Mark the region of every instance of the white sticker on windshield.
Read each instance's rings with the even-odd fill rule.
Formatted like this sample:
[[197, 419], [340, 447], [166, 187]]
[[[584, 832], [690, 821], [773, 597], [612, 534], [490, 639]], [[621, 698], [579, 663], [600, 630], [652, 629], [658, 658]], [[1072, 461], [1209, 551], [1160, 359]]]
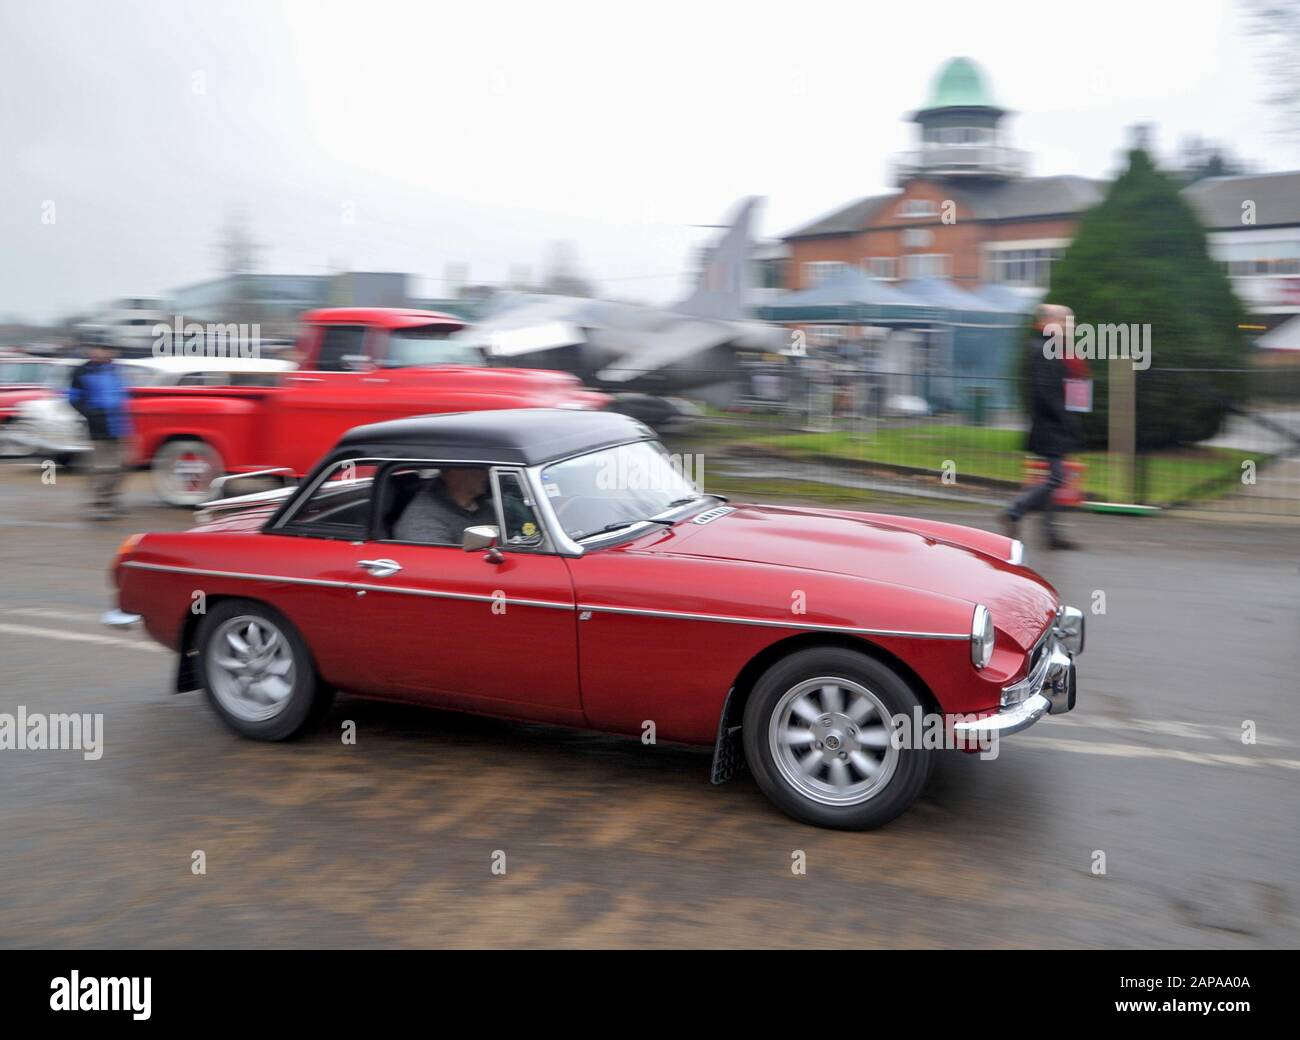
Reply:
[[557, 483], [546, 483], [543, 485], [546, 495], [550, 498], [561, 497], [561, 490]]

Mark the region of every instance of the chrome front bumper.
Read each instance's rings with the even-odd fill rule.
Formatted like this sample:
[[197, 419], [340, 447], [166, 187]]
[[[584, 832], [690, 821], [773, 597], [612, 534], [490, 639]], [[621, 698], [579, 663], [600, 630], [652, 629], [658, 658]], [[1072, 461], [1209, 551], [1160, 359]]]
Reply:
[[1084, 622], [1082, 612], [1072, 607], [1061, 606], [1055, 620], [1032, 651], [1033, 667], [1025, 679], [1003, 688], [999, 711], [981, 718], [953, 723], [953, 733], [969, 739], [1014, 734], [1034, 724], [1045, 714], [1059, 715], [1074, 710], [1077, 696], [1077, 677], [1074, 656], [1082, 651], [1084, 644]]

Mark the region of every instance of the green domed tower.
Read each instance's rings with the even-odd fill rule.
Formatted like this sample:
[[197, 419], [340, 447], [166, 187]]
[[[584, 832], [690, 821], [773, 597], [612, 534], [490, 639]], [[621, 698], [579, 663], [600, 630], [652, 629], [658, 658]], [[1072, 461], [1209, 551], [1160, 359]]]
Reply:
[[934, 77], [925, 106], [910, 115], [919, 128], [919, 147], [901, 156], [896, 165], [896, 179], [901, 184], [918, 177], [1004, 179], [1020, 176], [1025, 172], [1025, 153], [1006, 146], [1000, 122], [1008, 112], [994, 101], [983, 70], [968, 57], [956, 57], [948, 61]]

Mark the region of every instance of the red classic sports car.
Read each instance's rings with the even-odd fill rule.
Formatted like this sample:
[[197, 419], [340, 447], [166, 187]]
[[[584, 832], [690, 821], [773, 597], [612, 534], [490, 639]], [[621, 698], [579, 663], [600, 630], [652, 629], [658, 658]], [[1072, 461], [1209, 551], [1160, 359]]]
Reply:
[[202, 688], [219, 717], [242, 735], [271, 741], [291, 737], [321, 715], [336, 688], [360, 695], [714, 747], [715, 782], [746, 762], [763, 791], [785, 812], [805, 822], [841, 828], [876, 827], [901, 813], [921, 792], [937, 750], [932, 741], [899, 738], [911, 720], [939, 718], [947, 738], [990, 740], [1074, 707], [1076, 654], [1083, 649], [1083, 618], [1020, 561], [1020, 544], [994, 534], [948, 524], [860, 513], [727, 503], [694, 487], [645, 425], [619, 414], [551, 409], [511, 409], [404, 419], [352, 429], [299, 486], [217, 503], [204, 510], [207, 522], [189, 532], [135, 534], [124, 543], [113, 566], [120, 607], [104, 617], [110, 625], [143, 622], [151, 636], [180, 654], [177, 691]]

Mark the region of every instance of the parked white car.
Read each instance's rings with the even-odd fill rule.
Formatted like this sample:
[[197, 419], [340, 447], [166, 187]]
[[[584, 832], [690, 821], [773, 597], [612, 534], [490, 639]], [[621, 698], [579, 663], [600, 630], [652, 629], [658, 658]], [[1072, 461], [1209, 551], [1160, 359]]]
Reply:
[[[284, 373], [296, 369], [296, 364], [287, 360], [201, 357], [163, 357], [117, 361], [132, 386], [222, 386], [269, 385]], [[40, 455], [71, 463], [76, 456], [90, 450], [90, 443], [84, 418], [60, 395], [23, 402], [16, 407], [14, 416], [7, 426], [3, 455], [12, 456]]]

